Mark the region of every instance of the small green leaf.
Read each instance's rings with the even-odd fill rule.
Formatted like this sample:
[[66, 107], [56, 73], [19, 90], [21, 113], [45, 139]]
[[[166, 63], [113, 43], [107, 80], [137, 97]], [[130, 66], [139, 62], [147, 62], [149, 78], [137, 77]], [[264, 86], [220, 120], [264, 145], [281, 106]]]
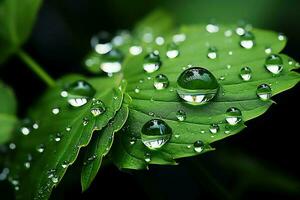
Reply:
[[[41, 99], [32, 110], [30, 117], [39, 124], [39, 128], [31, 131], [28, 135], [21, 135], [17, 144], [19, 150], [16, 156], [13, 173], [16, 179], [20, 178], [19, 190], [16, 193], [17, 199], [45, 199], [49, 198], [53, 187], [57, 185], [63, 177], [69, 165], [73, 164], [78, 156], [79, 150], [90, 142], [93, 132], [97, 130], [102, 130], [114, 116], [116, 112], [120, 109], [123, 98], [123, 91], [125, 88], [120, 76], [116, 76], [113, 78], [98, 78], [88, 79], [78, 76], [71, 76], [59, 82], [58, 86], [50, 89]], [[95, 100], [91, 100], [86, 104], [80, 107], [72, 107], [61, 93], [66, 85], [70, 85], [73, 81], [86, 80], [96, 91], [94, 96]], [[92, 104], [97, 100], [101, 100], [105, 106], [105, 113], [96, 116], [92, 114], [91, 110]], [[45, 146], [43, 151], [36, 151], [41, 145]]]
[[83, 167], [81, 175], [81, 182], [83, 191], [87, 190], [96, 176], [100, 168], [103, 159], [109, 152], [113, 143], [114, 139], [114, 134], [120, 130], [123, 126], [128, 116], [129, 109], [128, 108], [128, 99], [126, 104], [124, 102], [121, 108], [114, 117], [103, 130], [95, 134], [95, 137], [92, 139], [91, 144], [88, 145], [87, 150], [85, 156]]
[[[239, 108], [242, 112], [243, 123], [262, 114], [273, 104], [271, 100], [263, 101], [258, 98], [256, 91], [258, 86], [265, 83], [270, 85], [273, 96], [292, 87], [300, 81], [300, 75], [292, 70], [299, 66], [294, 60], [283, 54], [279, 54], [283, 60], [283, 71], [278, 75], [273, 75], [265, 69], [265, 60], [269, 55], [267, 49], [274, 54], [278, 54], [286, 44], [286, 39], [273, 32], [256, 29], [251, 30], [255, 37], [255, 44], [253, 48], [247, 49], [240, 46], [241, 37], [234, 33], [235, 26], [219, 26], [217, 32], [213, 33], [208, 32], [206, 25], [184, 26], [178, 33], [185, 35], [186, 40], [178, 44], [179, 56], [171, 59], [166, 56], [167, 45], [173, 41], [173, 36], [165, 36], [165, 45], [160, 46], [154, 43], [144, 44], [143, 49], [158, 50], [161, 61], [161, 67], [153, 73], [146, 73], [143, 68], [144, 59], [149, 51], [137, 56], [128, 56], [124, 63], [124, 76], [128, 80], [127, 93], [132, 97], [132, 102], [129, 106], [130, 112], [126, 125], [127, 129], [124, 134], [119, 135], [114, 148], [113, 160], [118, 167], [136, 169], [146, 168], [148, 164], [174, 164], [174, 159], [184, 157], [199, 155], [192, 145], [199, 140], [206, 144], [206, 148], [201, 153], [211, 150], [210, 144], [239, 132], [246, 126], [242, 123], [235, 126], [230, 126], [225, 122], [226, 111], [231, 107]], [[187, 104], [180, 99], [177, 93], [177, 78], [189, 65], [202, 67], [208, 70], [217, 78], [220, 85], [220, 90], [216, 98], [205, 105], [195, 106]], [[155, 117], [163, 120], [173, 129], [172, 139], [157, 151], [150, 151], [141, 141], [141, 131], [144, 124]], [[165, 75], [169, 81], [168, 88], [160, 90], [155, 89], [154, 84], [155, 77], [160, 74]], [[249, 65], [252, 71], [252, 78], [248, 81], [243, 81], [240, 75], [241, 68]], [[217, 59], [209, 59], [208, 52], [210, 47], [217, 47]], [[215, 135], [210, 132], [211, 124], [218, 124], [220, 130]], [[178, 120], [177, 115], [178, 111], [184, 111], [186, 119], [182, 121]], [[151, 152], [151, 161], [145, 162], [145, 152]], [[131, 144], [131, 137], [136, 138], [136, 142]]]
[[0, 144], [7, 142], [10, 138], [17, 121], [16, 112], [17, 105], [14, 94], [13, 93], [11, 89], [0, 82], [0, 132]]
[[1, 26], [0, 33], [0, 63], [4, 62], [7, 57], [14, 53], [27, 39], [29, 36], [32, 28], [34, 24], [37, 13], [42, 2], [42, 0], [2, 0], [0, 3], [0, 28]]

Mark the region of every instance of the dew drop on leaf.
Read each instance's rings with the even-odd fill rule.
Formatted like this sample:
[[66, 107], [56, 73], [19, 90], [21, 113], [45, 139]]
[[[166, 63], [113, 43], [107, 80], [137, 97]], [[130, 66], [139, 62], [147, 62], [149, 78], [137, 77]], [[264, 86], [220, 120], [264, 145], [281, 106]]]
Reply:
[[153, 150], [161, 148], [161, 147], [169, 141], [172, 135], [172, 130], [168, 125], [167, 123], [162, 120], [158, 119], [152, 119], [144, 124], [141, 131], [141, 138], [144, 145]]
[[66, 169], [64, 168], [66, 168], [71, 164], [67, 161], [63, 161], [62, 166], [61, 164], [62, 168]]
[[270, 47], [266, 47], [265, 50], [266, 55], [267, 54], [271, 54], [272, 52], [272, 48]]
[[76, 107], [80, 107], [84, 105], [93, 97], [95, 93], [95, 89], [88, 83], [86, 81], [81, 80], [71, 83], [67, 90], [69, 95], [68, 96], [68, 102], [71, 106]]
[[241, 35], [240, 38], [240, 43], [241, 47], [242, 47], [246, 49], [251, 49], [255, 44], [255, 37], [252, 32], [245, 32], [245, 34]]
[[219, 26], [215, 24], [207, 24], [206, 27], [206, 31], [210, 33], [215, 33], [219, 31]]
[[156, 71], [160, 68], [161, 64], [160, 56], [155, 52], [152, 52], [145, 56], [144, 60], [143, 69], [148, 73], [152, 73]]
[[129, 141], [130, 145], [134, 145], [136, 143], [137, 139], [136, 137], [132, 136]]
[[188, 103], [192, 104], [193, 105], [201, 105], [206, 103], [213, 99], [216, 95], [219, 89], [219, 85], [216, 79], [213, 74], [206, 69], [199, 67], [194, 67], [186, 69], [184, 72], [181, 73], [177, 80], [178, 89], [177, 87], [177, 92], [180, 97]]
[[247, 81], [249, 81], [251, 79], [252, 75], [252, 71], [250, 67], [243, 67], [242, 69], [241, 67], [240, 76], [242, 79], [242, 80]]
[[273, 54], [271, 55], [270, 55], [266, 58], [265, 62], [265, 66], [268, 71], [275, 75], [279, 74], [283, 69], [283, 62], [282, 58], [279, 55]]
[[160, 46], [161, 46], [165, 43], [165, 39], [161, 36], [159, 36], [155, 38], [155, 43]]
[[204, 149], [204, 143], [200, 140], [196, 141], [193, 145], [194, 147], [194, 151], [198, 153], [201, 153]]
[[16, 144], [12, 142], [12, 144], [11, 142], [8, 146], [10, 150], [15, 150], [16, 148]]
[[270, 99], [272, 95], [271, 87], [267, 84], [262, 84], [258, 86], [257, 89], [256, 93], [259, 98], [264, 101], [265, 101]]
[[177, 119], [180, 121], [184, 121], [186, 119], [186, 115], [185, 111], [181, 110], [178, 110], [176, 114]]
[[229, 125], [235, 125], [239, 123], [242, 119], [242, 115], [241, 111], [238, 108], [233, 107], [229, 108], [226, 112], [226, 120]]
[[166, 56], [171, 59], [173, 59], [179, 56], [179, 52], [180, 54], [178, 47], [175, 43], [170, 43], [167, 47], [167, 49]]
[[151, 162], [151, 154], [147, 152], [146, 152], [144, 156], [144, 160], [148, 163]]
[[161, 90], [167, 88], [169, 84], [169, 81], [166, 75], [162, 74], [160, 74], [156, 76], [154, 80], [154, 84], [153, 82], [154, 87], [158, 90]]
[[57, 133], [54, 138], [54, 139], [56, 142], [60, 142], [62, 137], [63, 136], [59, 133]]
[[186, 35], [182, 33], [178, 34], [173, 35], [172, 39], [175, 44], [177, 44], [185, 41], [186, 39]]
[[45, 149], [45, 145], [44, 144], [41, 144], [37, 145], [36, 149], [38, 153], [43, 153]]
[[210, 59], [216, 59], [217, 57], [217, 48], [215, 47], [210, 47], [208, 48], [207, 57]]
[[52, 111], [53, 114], [56, 115], [60, 113], [60, 109], [58, 108], [53, 108]]
[[137, 46], [133, 45], [135, 46], [131, 46], [129, 49], [130, 54], [134, 56], [140, 55], [143, 51], [143, 48], [141, 46]]
[[121, 70], [122, 66], [123, 57], [124, 57], [122, 52], [117, 49], [112, 49], [111, 51], [107, 53], [102, 56], [102, 62], [100, 65], [101, 70], [109, 74], [111, 74], [119, 72]]
[[89, 122], [89, 119], [85, 117], [82, 122], [83, 126], [87, 126]]
[[104, 113], [106, 110], [104, 103], [100, 100], [97, 100], [93, 101], [93, 102], [91, 106], [91, 112], [94, 117], [96, 117]]
[[220, 128], [218, 124], [211, 124], [209, 128], [210, 133], [214, 134], [218, 133], [218, 132]]
[[281, 41], [285, 41], [286, 40], [286, 36], [282, 33], [279, 33], [278, 36], [278, 40]]
[[91, 45], [95, 50], [98, 54], [105, 54], [112, 50], [112, 45], [111, 41], [112, 37], [111, 36], [108, 32], [104, 31], [102, 31], [95, 35], [91, 38]]
[[60, 95], [62, 95], [60, 96], [64, 98], [68, 97], [68, 92], [64, 90], [62, 91], [61, 91]]

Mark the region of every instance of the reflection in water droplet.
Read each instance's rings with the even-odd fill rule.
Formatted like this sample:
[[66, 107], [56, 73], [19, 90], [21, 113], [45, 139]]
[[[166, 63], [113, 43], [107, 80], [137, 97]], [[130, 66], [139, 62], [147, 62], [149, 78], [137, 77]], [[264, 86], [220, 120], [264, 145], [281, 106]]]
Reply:
[[91, 106], [91, 112], [94, 117], [96, 117], [104, 113], [106, 110], [104, 103], [100, 100], [97, 100], [93, 101], [93, 102]]
[[235, 125], [242, 121], [242, 115], [241, 111], [238, 108], [232, 107], [230, 108], [226, 111], [226, 120], [229, 125]]
[[95, 90], [90, 84], [85, 81], [81, 80], [80, 80], [71, 84], [68, 88], [68, 102], [71, 106], [76, 107], [80, 107], [86, 104], [94, 95], [96, 91]]
[[102, 62], [100, 66], [101, 70], [105, 72], [110, 74], [119, 72], [121, 70], [122, 66], [123, 57], [124, 57], [122, 52], [116, 49], [112, 49], [111, 51], [104, 55], [103, 54], [102, 61]]
[[262, 100], [265, 101], [270, 99], [272, 95], [272, 91], [270, 86], [267, 84], [262, 84], [257, 87], [257, 92], [256, 92], [258, 97]]
[[55, 136], [54, 140], [57, 142], [61, 141], [62, 135], [59, 133], [58, 132]]
[[272, 53], [272, 48], [270, 47], [266, 47], [265, 49], [265, 53], [268, 54]]
[[164, 74], [160, 74], [156, 76], [154, 80], [154, 86], [157, 90], [161, 90], [167, 88], [169, 84], [169, 80], [168, 80], [167, 76], [163, 75]]
[[166, 56], [171, 59], [175, 58], [179, 56], [179, 51], [178, 46], [174, 43], [172, 43], [168, 45], [167, 49]]
[[217, 48], [215, 47], [209, 47], [207, 55], [208, 58], [212, 59], [216, 59], [217, 57]]
[[155, 150], [160, 148], [169, 141], [172, 135], [172, 130], [163, 120], [157, 119], [153, 119], [144, 124], [144, 125], [142, 128], [141, 135], [142, 143], [143, 141], [144, 145], [151, 149]]
[[220, 129], [218, 124], [214, 124], [210, 125], [210, 128], [209, 129], [212, 134], [216, 134], [219, 130]]
[[251, 49], [255, 44], [255, 36], [250, 32], [246, 32], [245, 34], [240, 37], [240, 44], [243, 48], [247, 49]]
[[186, 115], [185, 111], [181, 110], [178, 110], [176, 114], [177, 119], [180, 121], [184, 121], [186, 119]]
[[219, 85], [216, 79], [212, 73], [205, 69], [200, 67], [193, 67], [188, 69], [181, 73], [177, 80], [177, 86], [178, 84], [177, 92], [179, 96], [187, 102], [193, 105], [199, 105], [204, 104], [208, 102], [214, 98], [217, 93], [219, 89]]
[[133, 136], [134, 137], [131, 137], [129, 141], [131, 145], [135, 144], [137, 140], [137, 138]]
[[195, 152], [200, 153], [204, 150], [204, 143], [201, 141], [199, 140], [194, 143], [194, 148]]
[[161, 64], [160, 56], [157, 54], [153, 52], [149, 54], [144, 58], [144, 62], [143, 67], [146, 72], [151, 73], [155, 72], [156, 71], [160, 68]]
[[252, 75], [252, 71], [250, 67], [245, 67], [241, 68], [240, 74], [241, 78], [245, 81], [249, 81], [251, 79]]
[[92, 48], [94, 48], [97, 53], [101, 54], [105, 54], [112, 50], [112, 46], [111, 39], [112, 39], [110, 34], [109, 33], [105, 31], [102, 31], [95, 35], [91, 38], [91, 44]]
[[268, 56], [265, 61], [265, 66], [268, 71], [275, 75], [281, 74], [280, 73], [283, 69], [283, 62], [282, 58], [278, 55], [274, 54], [272, 54]]

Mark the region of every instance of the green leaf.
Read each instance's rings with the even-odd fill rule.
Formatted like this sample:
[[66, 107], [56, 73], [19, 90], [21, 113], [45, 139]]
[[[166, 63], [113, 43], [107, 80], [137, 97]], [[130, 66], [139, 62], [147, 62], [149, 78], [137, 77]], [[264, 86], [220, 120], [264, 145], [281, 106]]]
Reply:
[[81, 182], [83, 191], [87, 190], [90, 185], [95, 178], [100, 168], [103, 159], [109, 152], [113, 143], [114, 139], [114, 134], [122, 128], [125, 123], [129, 113], [128, 104], [130, 100], [128, 96], [127, 99], [128, 100], [124, 99], [125, 102], [112, 120], [108, 124], [103, 130], [95, 134], [95, 136], [92, 140], [91, 144], [87, 148], [86, 154], [85, 155], [83, 167], [81, 175]]
[[[61, 80], [57, 87], [51, 88], [38, 102], [31, 112], [30, 117], [39, 124], [39, 129], [31, 131], [29, 135], [21, 135], [17, 145], [19, 150], [15, 160], [14, 168], [15, 179], [19, 179], [20, 184], [18, 185], [19, 189], [16, 193], [17, 199], [48, 199], [52, 190], [60, 181], [64, 175], [69, 165], [73, 164], [78, 156], [79, 150], [90, 142], [93, 132], [102, 130], [113, 117], [120, 108], [122, 103], [123, 97], [124, 84], [121, 80], [121, 76], [116, 76], [113, 78], [96, 78], [88, 79], [78, 76], [72, 76]], [[94, 98], [103, 102], [106, 108], [104, 113], [96, 117], [91, 112], [91, 107], [92, 101], [81, 107], [74, 108], [69, 105], [66, 99], [60, 96], [61, 92], [64, 86], [78, 80], [85, 80], [92, 85], [96, 92]], [[40, 145], [44, 145], [44, 150], [42, 153], [35, 150]], [[53, 108], [59, 108], [59, 114], [52, 114]], [[26, 170], [26, 162], [30, 162], [30, 168]]]
[[42, 0], [2, 0], [0, 3], [0, 28], [1, 26], [0, 33], [0, 63], [4, 62], [7, 57], [14, 53], [27, 39], [29, 37], [30, 33], [35, 21], [36, 16], [42, 2]]
[[17, 122], [16, 111], [17, 105], [15, 97], [13, 92], [11, 89], [0, 82], [0, 132], [0, 144], [7, 142], [10, 138], [14, 128]]
[[[201, 139], [207, 146], [201, 153], [212, 150], [210, 144], [239, 132], [246, 126], [242, 123], [229, 128], [225, 120], [226, 110], [231, 107], [235, 107], [241, 110], [244, 122], [261, 115], [272, 105], [272, 101], [261, 101], [256, 94], [256, 90], [259, 85], [266, 83], [271, 85], [273, 96], [292, 87], [300, 81], [300, 75], [292, 70], [300, 65], [286, 55], [280, 54], [284, 62], [284, 68], [280, 75], [275, 76], [268, 72], [264, 66], [267, 55], [265, 51], [266, 47], [270, 47], [273, 53], [279, 53], [285, 46], [287, 40], [279, 40], [277, 33], [253, 28], [252, 32], [255, 36], [255, 45], [251, 50], [240, 47], [240, 36], [234, 33], [235, 26], [221, 26], [217, 33], [207, 33], [205, 25], [183, 26], [179, 32], [186, 36], [186, 40], [178, 45], [180, 55], [173, 60], [166, 57], [167, 44], [171, 43], [173, 37], [166, 35], [165, 40], [166, 45], [162, 46], [152, 43], [144, 45], [143, 49], [158, 50], [162, 63], [161, 69], [148, 75], [142, 67], [147, 51], [138, 56], [128, 56], [124, 64], [124, 75], [128, 82], [127, 92], [133, 100], [129, 106], [130, 112], [126, 125], [127, 129], [124, 134], [119, 134], [113, 152], [113, 159], [116, 165], [120, 168], [143, 169], [149, 164], [144, 161], [146, 151], [151, 153], [151, 164], [175, 164], [173, 159], [198, 155], [193, 148], [193, 143]], [[178, 77], [188, 65], [205, 67], [218, 79], [221, 88], [216, 98], [206, 105], [198, 106], [192, 106], [183, 102], [178, 96], [176, 90]], [[170, 141], [157, 151], [150, 151], [141, 143], [141, 129], [146, 122], [154, 118], [159, 118], [165, 121], [173, 130], [173, 135]], [[169, 80], [169, 87], [163, 90], [156, 90], [153, 85], [154, 78], [159, 74], [165, 74]], [[249, 66], [252, 70], [252, 79], [248, 81], [243, 81], [240, 76], [240, 69], [245, 66]], [[215, 46], [218, 51], [218, 59], [208, 59], [207, 54], [209, 46]], [[182, 122], [177, 119], [176, 112], [182, 109], [186, 114], [186, 119]], [[216, 134], [211, 134], [209, 128], [211, 124], [218, 124], [221, 130]], [[224, 33], [229, 30], [233, 34], [227, 38]], [[134, 145], [130, 143], [132, 137], [138, 138]]]

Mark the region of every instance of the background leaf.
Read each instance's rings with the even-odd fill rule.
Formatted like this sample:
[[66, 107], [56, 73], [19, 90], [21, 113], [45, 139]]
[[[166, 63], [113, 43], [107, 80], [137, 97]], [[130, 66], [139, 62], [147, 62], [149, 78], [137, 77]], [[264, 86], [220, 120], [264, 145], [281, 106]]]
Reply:
[[1, 26], [0, 33], [0, 63], [2, 63], [5, 59], [16, 51], [17, 51], [20, 46], [24, 43], [29, 36], [32, 28], [34, 24], [37, 13], [42, 2], [42, 0], [2, 0], [0, 3], [0, 28]]
[[0, 144], [2, 144], [8, 141], [11, 137], [12, 133], [17, 121], [16, 112], [17, 105], [15, 97], [13, 92], [10, 88], [6, 86], [1, 82], [0, 83]]
[[[75, 76], [71, 76], [61, 80], [57, 87], [49, 90], [33, 108], [30, 115], [33, 121], [38, 123], [39, 128], [31, 131], [29, 135], [18, 134], [25, 138], [19, 138], [17, 145], [19, 150], [15, 158], [13, 178], [11, 179], [19, 181], [17, 193], [17, 199], [45, 199], [49, 198], [53, 187], [58, 184], [64, 175], [69, 165], [74, 163], [78, 155], [80, 148], [85, 146], [91, 141], [92, 133], [96, 130], [100, 130], [108, 124], [109, 120], [113, 118], [116, 112], [120, 109], [123, 97], [123, 93], [124, 87], [118, 86], [121, 82], [120, 75], [113, 78], [104, 78], [86, 79], [93, 86], [96, 91], [94, 98], [102, 100], [107, 110], [101, 115], [94, 117], [91, 112], [91, 107], [92, 100], [82, 107], [74, 108], [68, 104], [66, 99], [60, 96], [64, 86], [78, 80], [85, 80], [85, 77]], [[59, 113], [53, 114], [53, 108], [59, 109]], [[43, 150], [38, 150], [43, 145]]]
[[[284, 61], [284, 68], [279, 76], [274, 76], [264, 68], [265, 60], [268, 55], [265, 51], [266, 47], [271, 48], [272, 53], [279, 53], [285, 45], [285, 40], [279, 40], [277, 33], [256, 29], [251, 30], [255, 36], [255, 45], [251, 50], [242, 48], [239, 43], [241, 39], [235, 32], [235, 26], [220, 26], [217, 33], [209, 33], [204, 25], [184, 26], [179, 32], [186, 36], [186, 40], [179, 44], [180, 56], [174, 59], [167, 59], [166, 54], [166, 45], [172, 42], [172, 37], [165, 36], [165, 45], [161, 46], [153, 43], [142, 46], [149, 51], [137, 56], [129, 56], [124, 65], [124, 73], [128, 83], [127, 92], [132, 98], [132, 102], [129, 106], [130, 112], [126, 125], [126, 134], [119, 134], [114, 155], [114, 161], [118, 167], [137, 169], [144, 168], [148, 165], [144, 160], [145, 152], [150, 152], [141, 142], [140, 137], [142, 126], [149, 120], [155, 118], [163, 119], [173, 130], [173, 135], [170, 141], [158, 151], [151, 151], [152, 157], [151, 164], [173, 164], [173, 159], [197, 155], [193, 148], [194, 141], [202, 140], [207, 146], [206, 150], [211, 150], [209, 144], [239, 132], [245, 127], [243, 123], [229, 129], [225, 121], [226, 110], [231, 107], [236, 107], [242, 111], [244, 122], [263, 114], [271, 105], [273, 101], [261, 101], [256, 94], [256, 90], [259, 85], [265, 83], [271, 85], [273, 96], [292, 87], [299, 82], [300, 78], [298, 73], [290, 71], [300, 66], [286, 55], [280, 55]], [[214, 74], [221, 86], [221, 90], [216, 98], [207, 105], [199, 106], [188, 105], [181, 101], [176, 92], [176, 79], [188, 65], [204, 67]], [[162, 65], [159, 70], [151, 74], [146, 74], [143, 69], [144, 57], [153, 50], [158, 50], [160, 54]], [[153, 85], [154, 77], [159, 74], [165, 74], [169, 80], [169, 88], [162, 90], [155, 90]], [[249, 66], [252, 70], [252, 80], [245, 82], [240, 77], [240, 69], [245, 66]], [[213, 60], [207, 57], [207, 53], [210, 46], [216, 46], [218, 58]], [[210, 133], [209, 128], [211, 124], [219, 124], [220, 130], [215, 136]], [[176, 114], [180, 109], [186, 113], [186, 120], [182, 122], [178, 121]], [[137, 142], [133, 145], [129, 143], [132, 137], [137, 138]], [[225, 31], [231, 31], [231, 36], [225, 37]]]

